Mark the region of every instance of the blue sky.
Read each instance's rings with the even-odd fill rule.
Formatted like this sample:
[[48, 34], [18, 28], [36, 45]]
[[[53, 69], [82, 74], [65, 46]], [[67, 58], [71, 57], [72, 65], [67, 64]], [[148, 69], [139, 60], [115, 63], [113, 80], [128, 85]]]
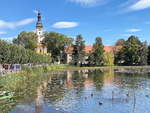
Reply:
[[4, 40], [10, 41], [11, 39], [15, 37], [22, 31], [31, 31], [35, 30], [36, 18], [36, 10], [40, 10], [42, 14], [42, 18], [44, 27], [44, 30], [57, 32], [65, 34], [69, 36], [74, 37], [79, 34], [82, 34], [85, 40], [86, 40], [86, 44], [91, 45], [94, 41], [96, 36], [101, 36], [105, 45], [113, 45], [118, 38], [122, 38], [126, 39], [130, 35], [135, 35], [139, 37], [142, 41], [146, 40], [150, 43], [150, 0], [1, 0], [0, 3], [1, 4], [0, 9], [0, 38]]

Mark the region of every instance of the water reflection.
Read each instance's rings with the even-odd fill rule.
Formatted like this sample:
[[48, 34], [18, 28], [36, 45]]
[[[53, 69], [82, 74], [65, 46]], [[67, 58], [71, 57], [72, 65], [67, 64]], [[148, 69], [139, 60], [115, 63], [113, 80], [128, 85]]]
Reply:
[[47, 90], [47, 84], [48, 84], [45, 80], [37, 89], [37, 97], [35, 103], [35, 113], [41, 113], [42, 111], [42, 107], [44, 103], [44, 99], [46, 88]]
[[67, 72], [67, 76], [66, 83], [65, 83], [68, 88], [73, 88], [74, 86], [73, 87], [72, 74], [74, 72], [68, 71]]
[[[143, 109], [146, 108], [144, 103], [143, 102], [144, 106], [142, 108], [140, 104], [138, 105], [137, 99], [141, 104], [141, 97], [140, 92], [146, 93], [147, 92], [142, 89], [141, 90], [141, 86], [146, 87], [148, 83], [145, 81], [149, 81], [148, 76], [144, 75], [137, 75], [118, 74], [116, 73], [111, 69], [108, 70], [96, 70], [90, 71], [92, 70], [87, 70], [72, 72], [66, 72], [65, 76], [62, 81], [67, 81], [65, 85], [63, 86], [67, 88], [62, 97], [52, 102], [51, 100], [51, 104], [57, 107], [61, 108], [70, 112], [81, 113], [86, 113], [84, 112], [93, 113], [98, 113], [102, 111], [108, 113], [119, 113], [123, 112], [127, 113], [134, 112], [139, 113], [145, 111], [149, 113], [150, 109]], [[145, 99], [145, 95], [143, 95], [143, 98], [148, 104], [149, 100]], [[99, 105], [99, 102], [103, 104], [101, 108]], [[134, 109], [138, 109], [138, 111], [136, 110]]]
[[[28, 109], [28, 112], [31, 113], [56, 113], [52, 110], [66, 111], [70, 113], [150, 113], [150, 79], [148, 75], [129, 74], [125, 74], [115, 73], [112, 68], [105, 70], [91, 70], [67, 71], [55, 72], [55, 74], [50, 74], [49, 77], [44, 80], [37, 86], [35, 92], [37, 97], [27, 97], [35, 101], [29, 102], [26, 98], [22, 98], [20, 102], [10, 113], [21, 113], [19, 112], [26, 113]], [[25, 110], [26, 108], [26, 112], [22, 112], [24, 107]], [[25, 95], [28, 96], [28, 94]]]

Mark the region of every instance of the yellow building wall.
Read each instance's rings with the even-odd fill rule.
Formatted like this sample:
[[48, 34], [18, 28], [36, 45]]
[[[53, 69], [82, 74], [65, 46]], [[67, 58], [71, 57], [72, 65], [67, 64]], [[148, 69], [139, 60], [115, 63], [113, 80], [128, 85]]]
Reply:
[[40, 54], [47, 55], [47, 50], [46, 46], [45, 46], [42, 44], [37, 44], [37, 48], [35, 49], [36, 53]]

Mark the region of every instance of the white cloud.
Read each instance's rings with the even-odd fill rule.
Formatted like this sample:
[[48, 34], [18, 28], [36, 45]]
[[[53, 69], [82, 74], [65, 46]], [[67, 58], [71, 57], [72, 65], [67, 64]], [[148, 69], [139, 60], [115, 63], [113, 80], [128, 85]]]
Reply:
[[33, 18], [29, 18], [16, 22], [8, 22], [1, 20], [0, 21], [0, 28], [8, 28], [12, 29], [17, 27], [26, 25], [31, 23], [36, 20]]
[[97, 5], [99, 3], [104, 3], [108, 1], [109, 0], [69, 0], [67, 1], [78, 3], [85, 6], [90, 6]]
[[128, 8], [128, 9], [133, 11], [147, 9], [145, 8], [150, 8], [150, 0], [139, 0], [136, 2]]
[[2, 31], [0, 31], [0, 34], [6, 34], [8, 32]]
[[54, 28], [71, 28], [76, 27], [80, 24], [76, 22], [67, 22], [63, 21], [65, 22], [57, 22], [51, 26]]
[[142, 30], [140, 29], [132, 28], [134, 29], [128, 29], [127, 32], [132, 32], [132, 33], [136, 32], [140, 32]]

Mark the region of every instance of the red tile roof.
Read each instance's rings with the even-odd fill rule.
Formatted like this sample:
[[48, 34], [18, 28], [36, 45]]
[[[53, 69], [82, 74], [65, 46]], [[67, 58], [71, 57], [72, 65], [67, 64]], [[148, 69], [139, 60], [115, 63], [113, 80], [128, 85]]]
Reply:
[[93, 49], [93, 46], [87, 45], [89, 46], [85, 46], [85, 52], [87, 53], [91, 53]]
[[[114, 51], [119, 51], [121, 48], [121, 46], [104, 46], [105, 53], [106, 52], [110, 52], [116, 50]], [[85, 52], [88, 53], [92, 52], [93, 48], [94, 47], [90, 45], [86, 45], [88, 46], [85, 46]], [[71, 52], [72, 54], [73, 48], [74, 47], [70, 47], [66, 49], [66, 53], [70, 54]]]
[[69, 47], [68, 48], [67, 47], [65, 51], [67, 54], [71, 54], [73, 50], [73, 47]]
[[115, 46], [104, 46], [105, 53], [106, 52], [112, 52], [114, 47]]

